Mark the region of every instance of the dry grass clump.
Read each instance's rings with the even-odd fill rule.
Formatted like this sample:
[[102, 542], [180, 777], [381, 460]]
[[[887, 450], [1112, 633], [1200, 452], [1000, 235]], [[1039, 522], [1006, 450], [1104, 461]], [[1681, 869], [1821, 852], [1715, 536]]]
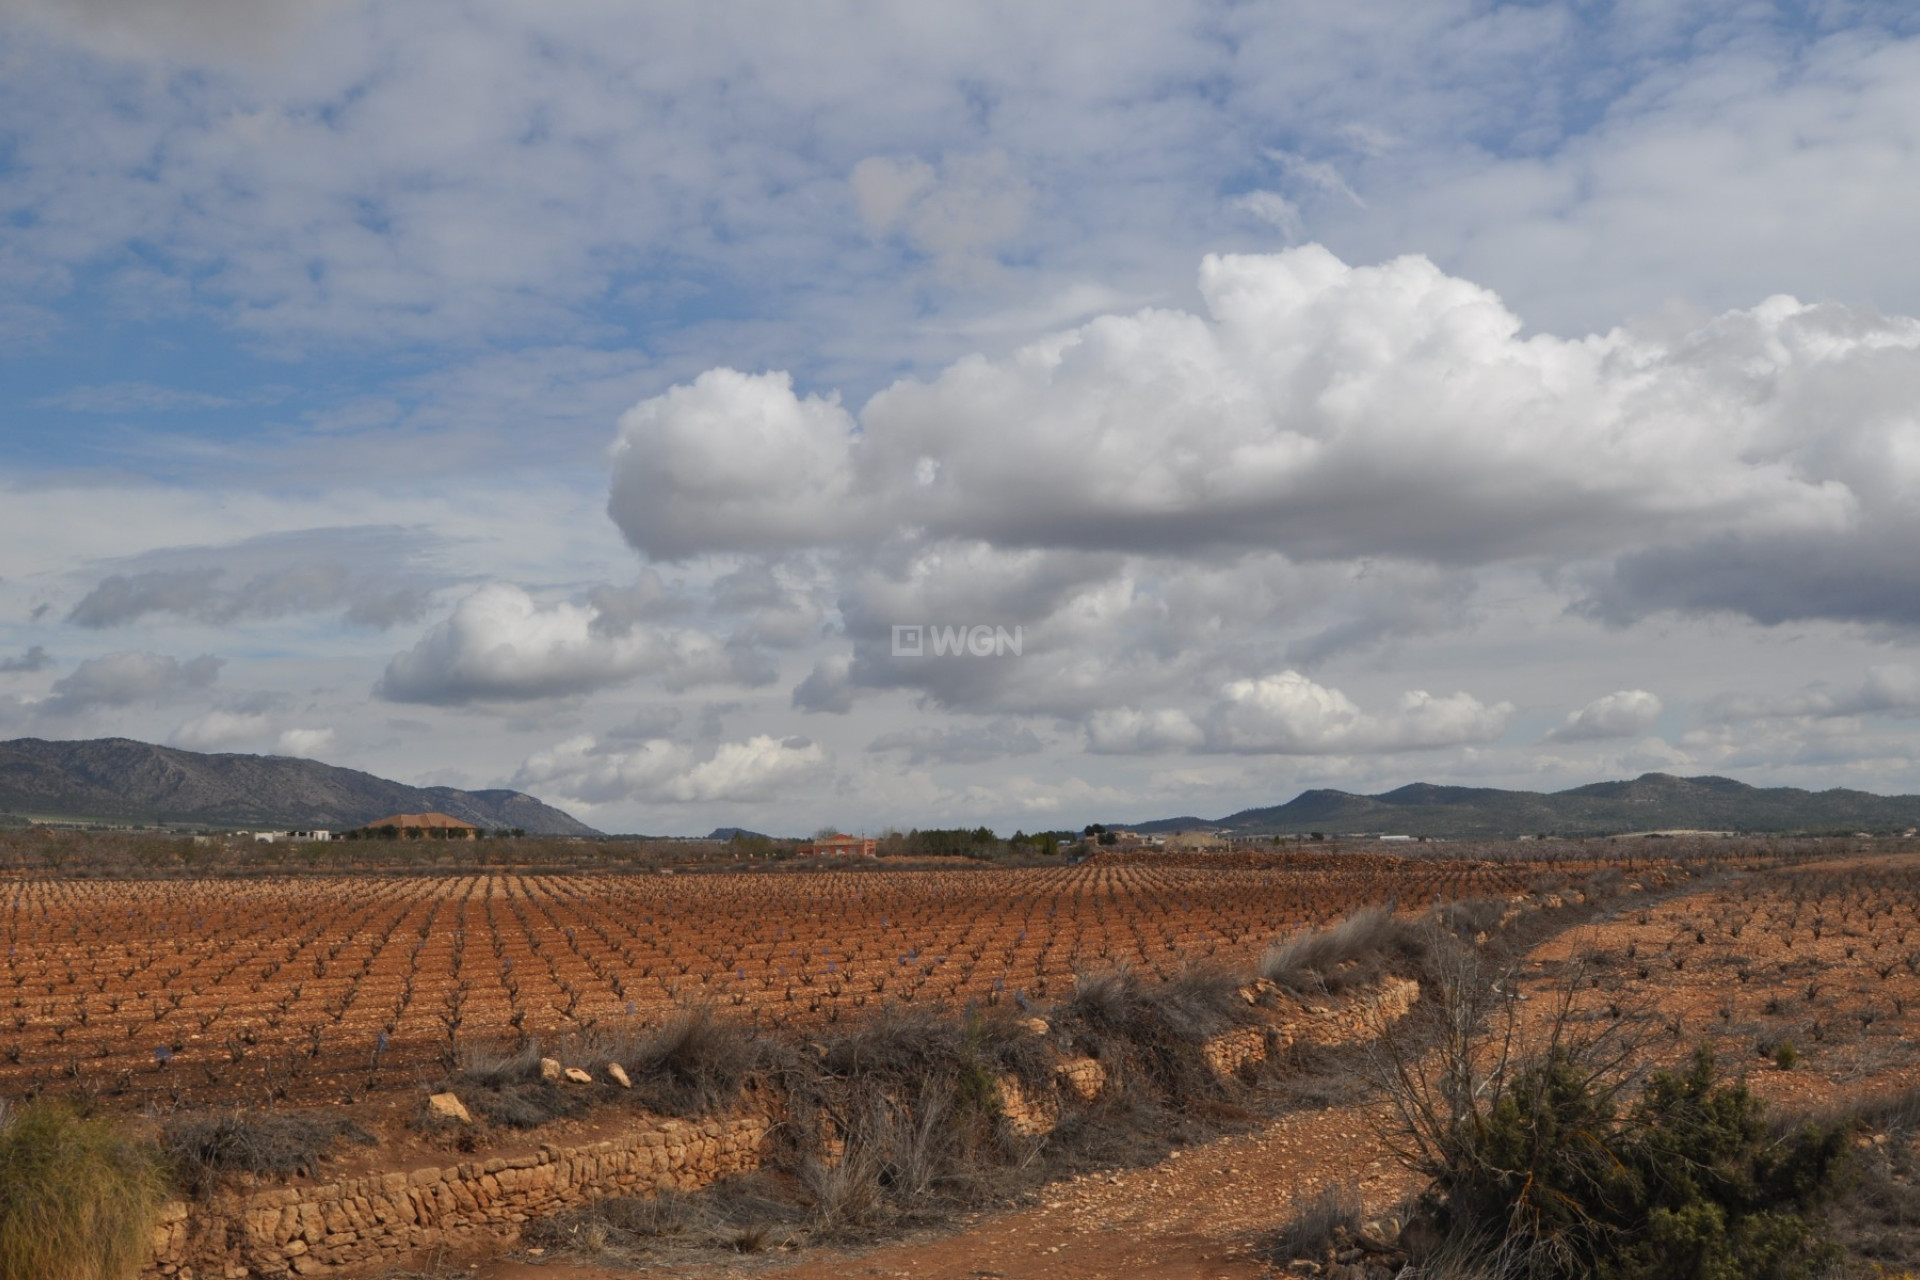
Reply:
[[770, 1047], [747, 1027], [720, 1019], [708, 1005], [685, 1008], [661, 1026], [637, 1033], [594, 1033], [569, 1052], [571, 1057], [595, 1069], [617, 1061], [631, 1078], [634, 1101], [655, 1111], [680, 1117], [729, 1110], [737, 1103], [750, 1078], [767, 1067]]
[[1004, 1197], [1027, 1181], [1041, 1143], [1018, 1135], [1005, 1123], [1001, 1079], [1012, 1079], [1033, 1099], [1052, 1096], [1052, 1062], [1043, 1042], [1010, 1018], [971, 1009], [959, 1017], [892, 1007], [868, 1022], [817, 1045], [817, 1062], [796, 1058], [782, 1078], [799, 1139], [783, 1162], [804, 1190], [810, 1235], [820, 1239], [861, 1238], [885, 1227], [930, 1221]]
[[1329, 1254], [1349, 1248], [1363, 1232], [1364, 1206], [1358, 1187], [1349, 1182], [1330, 1182], [1306, 1200], [1273, 1240], [1271, 1252], [1275, 1260], [1284, 1263], [1297, 1259], [1318, 1260]]
[[1179, 1106], [1221, 1095], [1225, 1087], [1203, 1054], [1206, 1043], [1221, 1034], [1260, 1021], [1257, 1013], [1240, 995], [1241, 980], [1223, 971], [1193, 968], [1164, 983], [1147, 982], [1127, 970], [1079, 979], [1073, 996], [1055, 1011], [1055, 1023], [1096, 1056], [1108, 1072], [1109, 1090], [1135, 1092]]
[[489, 1122], [516, 1129], [535, 1128], [555, 1120], [583, 1116], [592, 1108], [592, 1099], [576, 1087], [559, 1085], [542, 1079], [540, 1064], [543, 1055], [538, 1040], [528, 1039], [508, 1048], [464, 1047], [454, 1072], [440, 1087], [456, 1091], [467, 1107]]
[[321, 1118], [311, 1115], [236, 1110], [183, 1116], [169, 1120], [162, 1128], [161, 1148], [182, 1189], [195, 1196], [207, 1193], [223, 1174], [235, 1173], [284, 1177], [295, 1174], [312, 1175], [338, 1139], [345, 1139], [366, 1145], [375, 1144], [375, 1138], [351, 1120]]
[[1406, 971], [1419, 963], [1430, 949], [1427, 936], [1421, 925], [1396, 917], [1390, 904], [1365, 908], [1327, 928], [1304, 931], [1273, 946], [1262, 960], [1261, 975], [1285, 989], [1301, 994], [1322, 993], [1335, 994], [1376, 981], [1390, 970]]
[[942, 1220], [957, 1211], [1004, 1199], [1032, 1179], [1041, 1142], [1018, 1134], [1005, 1123], [1000, 1081], [1011, 1078], [1037, 1099], [1057, 1088], [1045, 1042], [1012, 1019], [971, 1010], [964, 1014], [888, 1007], [868, 1021], [804, 1046], [767, 1040], [696, 1007], [654, 1030], [583, 1041], [577, 1053], [605, 1054], [629, 1069], [636, 1100], [689, 1114], [729, 1106], [756, 1077], [783, 1098], [785, 1117], [762, 1171], [692, 1195], [670, 1193], [598, 1202], [540, 1224], [529, 1239], [591, 1255], [687, 1248], [752, 1252], [781, 1243], [864, 1240], [899, 1227]]
[[84, 1118], [56, 1103], [35, 1101], [0, 1119], [0, 1275], [12, 1280], [130, 1280], [146, 1261], [166, 1184], [162, 1164], [151, 1146], [130, 1139], [106, 1120]]

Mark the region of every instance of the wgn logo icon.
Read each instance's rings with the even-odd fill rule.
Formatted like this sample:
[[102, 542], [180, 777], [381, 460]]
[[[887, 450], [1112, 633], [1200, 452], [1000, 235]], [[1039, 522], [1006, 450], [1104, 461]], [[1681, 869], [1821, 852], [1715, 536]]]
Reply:
[[941, 626], [921, 624], [897, 624], [892, 627], [892, 656], [896, 658], [947, 657], [987, 657], [1022, 656], [1024, 641], [1023, 628], [984, 625], [964, 626]]

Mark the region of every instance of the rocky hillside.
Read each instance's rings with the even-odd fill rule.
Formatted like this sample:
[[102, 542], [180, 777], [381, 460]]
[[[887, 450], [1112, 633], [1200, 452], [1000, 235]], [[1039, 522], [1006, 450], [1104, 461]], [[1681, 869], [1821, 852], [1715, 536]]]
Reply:
[[506, 790], [465, 791], [446, 787], [419, 788], [311, 760], [282, 757], [191, 752], [123, 739], [52, 741], [31, 738], [0, 742], [0, 814], [244, 827], [349, 829], [396, 812], [439, 811], [489, 829], [521, 829], [531, 834], [592, 835], [597, 833], [571, 816], [521, 792]]
[[1151, 832], [1214, 827], [1237, 834], [1370, 833], [1455, 838], [1499, 839], [1536, 834], [1588, 836], [1675, 829], [1778, 833], [1887, 832], [1920, 826], [1920, 796], [1887, 796], [1842, 789], [1815, 792], [1794, 788], [1756, 788], [1729, 778], [1707, 776], [1688, 778], [1650, 772], [1630, 781], [1603, 782], [1554, 793], [1413, 784], [1374, 796], [1327, 789], [1307, 791], [1283, 805], [1248, 809], [1211, 822], [1182, 818], [1125, 826]]

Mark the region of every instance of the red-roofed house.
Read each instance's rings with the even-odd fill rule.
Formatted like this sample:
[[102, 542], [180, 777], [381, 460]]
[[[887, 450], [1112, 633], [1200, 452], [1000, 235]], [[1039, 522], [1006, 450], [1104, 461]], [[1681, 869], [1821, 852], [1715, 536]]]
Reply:
[[815, 839], [798, 847], [797, 853], [803, 856], [846, 857], [876, 857], [876, 842], [873, 838], [842, 835], [833, 835]]

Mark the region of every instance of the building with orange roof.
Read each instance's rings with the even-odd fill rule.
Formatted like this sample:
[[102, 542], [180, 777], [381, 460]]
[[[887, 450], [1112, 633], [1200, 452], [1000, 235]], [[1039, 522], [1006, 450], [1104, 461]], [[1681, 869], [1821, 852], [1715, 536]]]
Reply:
[[365, 824], [356, 834], [368, 838], [432, 838], [475, 839], [482, 833], [477, 825], [437, 812], [416, 814], [394, 814]]

